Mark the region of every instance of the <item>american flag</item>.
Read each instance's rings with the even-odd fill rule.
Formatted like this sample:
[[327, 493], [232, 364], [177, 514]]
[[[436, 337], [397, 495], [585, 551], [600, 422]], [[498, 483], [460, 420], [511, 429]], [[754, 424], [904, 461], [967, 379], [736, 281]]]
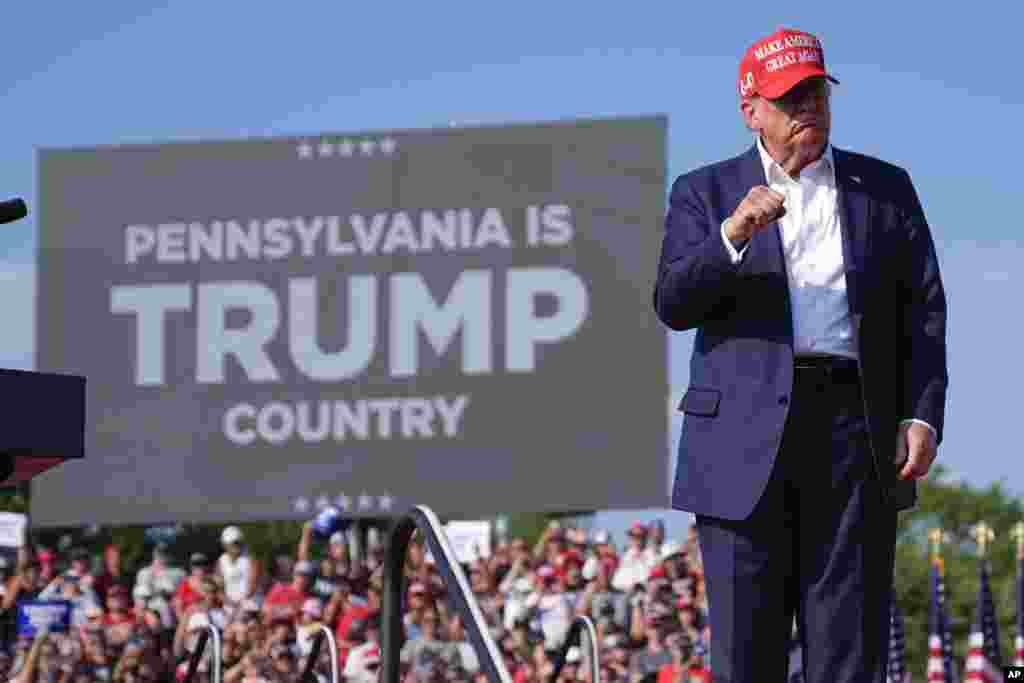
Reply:
[[929, 618], [929, 655], [927, 673], [929, 683], [956, 683], [957, 678], [955, 669], [953, 665], [952, 638], [946, 604], [942, 560], [939, 558], [933, 561], [932, 572], [932, 597]]
[[910, 683], [912, 677], [905, 667], [905, 637], [903, 617], [902, 612], [899, 607], [894, 593], [891, 598], [890, 621], [890, 637], [889, 658], [886, 683]]
[[1001, 672], [1002, 661], [1000, 649], [998, 626], [988, 574], [987, 563], [983, 560], [979, 563], [980, 569], [980, 584], [978, 598], [976, 620], [971, 632], [966, 667], [965, 682], [980, 683], [1003, 683], [1004, 679]]

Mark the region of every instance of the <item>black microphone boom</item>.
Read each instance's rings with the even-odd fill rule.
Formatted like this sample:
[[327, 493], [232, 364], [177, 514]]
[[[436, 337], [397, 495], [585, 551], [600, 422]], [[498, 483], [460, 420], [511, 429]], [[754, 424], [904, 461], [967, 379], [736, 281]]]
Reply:
[[0, 224], [3, 224], [19, 220], [27, 216], [28, 212], [27, 206], [23, 200], [19, 198], [0, 202]]

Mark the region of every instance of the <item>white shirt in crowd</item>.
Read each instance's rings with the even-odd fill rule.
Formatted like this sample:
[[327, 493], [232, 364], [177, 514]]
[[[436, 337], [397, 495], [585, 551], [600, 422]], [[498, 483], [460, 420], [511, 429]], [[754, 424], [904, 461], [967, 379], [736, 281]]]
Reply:
[[531, 594], [526, 601], [526, 606], [531, 609], [536, 608], [535, 623], [544, 637], [545, 649], [553, 650], [561, 646], [565, 639], [574, 617], [572, 601], [563, 593], [550, 593], [538, 591]]
[[227, 600], [234, 603], [238, 603], [245, 599], [253, 570], [253, 564], [248, 554], [242, 554], [236, 559], [232, 559], [228, 553], [223, 553], [218, 560], [218, 569], [224, 580], [224, 589]]
[[135, 589], [147, 592], [150, 596], [162, 593], [166, 595], [173, 595], [179, 584], [185, 577], [185, 572], [181, 568], [173, 567], [164, 567], [158, 571], [151, 565], [147, 565], [138, 572], [135, 583]]
[[372, 671], [367, 667], [371, 663], [380, 663], [380, 649], [379, 644], [369, 641], [352, 649], [347, 656], [342, 674], [344, 678], [353, 683], [375, 683], [377, 679], [377, 671]]
[[648, 578], [650, 573], [659, 562], [658, 554], [652, 547], [646, 546], [641, 550], [631, 545], [621, 556], [619, 564], [612, 578], [612, 588], [625, 593], [631, 592], [636, 584], [645, 582]]

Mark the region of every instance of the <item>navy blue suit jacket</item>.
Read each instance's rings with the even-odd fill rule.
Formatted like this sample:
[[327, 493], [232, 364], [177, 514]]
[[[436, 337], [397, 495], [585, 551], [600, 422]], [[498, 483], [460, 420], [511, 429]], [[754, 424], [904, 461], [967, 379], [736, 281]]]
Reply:
[[[751, 513], [766, 486], [782, 438], [793, 382], [793, 335], [790, 297], [778, 224], [755, 233], [740, 264], [732, 265], [719, 228], [754, 185], [768, 185], [756, 144], [744, 154], [682, 175], [673, 183], [654, 295], [654, 307], [661, 321], [673, 330], [697, 329], [687, 391], [679, 407], [685, 414], [672, 501], [673, 508], [725, 519], [743, 519]], [[933, 425], [942, 441], [946, 386], [946, 302], [932, 237], [911, 179], [905, 170], [874, 158], [833, 148], [849, 306], [859, 345], [859, 362], [874, 461], [883, 485], [884, 503], [903, 510], [916, 504], [916, 483], [898, 480], [894, 459], [899, 420], [916, 417]]]

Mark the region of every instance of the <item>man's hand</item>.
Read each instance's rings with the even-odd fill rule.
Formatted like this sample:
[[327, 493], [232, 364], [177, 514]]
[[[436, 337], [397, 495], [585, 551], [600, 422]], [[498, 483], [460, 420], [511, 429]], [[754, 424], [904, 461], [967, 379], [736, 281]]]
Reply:
[[904, 463], [898, 477], [903, 480], [920, 479], [927, 476], [931, 465], [937, 454], [937, 448], [932, 431], [926, 426], [919, 423], [911, 422], [901, 424], [898, 430], [897, 441], [896, 464]]
[[733, 213], [728, 219], [725, 226], [726, 237], [735, 244], [745, 242], [751, 238], [753, 234], [785, 215], [786, 211], [783, 205], [785, 200], [784, 195], [766, 186], [754, 186], [747, 194]]

